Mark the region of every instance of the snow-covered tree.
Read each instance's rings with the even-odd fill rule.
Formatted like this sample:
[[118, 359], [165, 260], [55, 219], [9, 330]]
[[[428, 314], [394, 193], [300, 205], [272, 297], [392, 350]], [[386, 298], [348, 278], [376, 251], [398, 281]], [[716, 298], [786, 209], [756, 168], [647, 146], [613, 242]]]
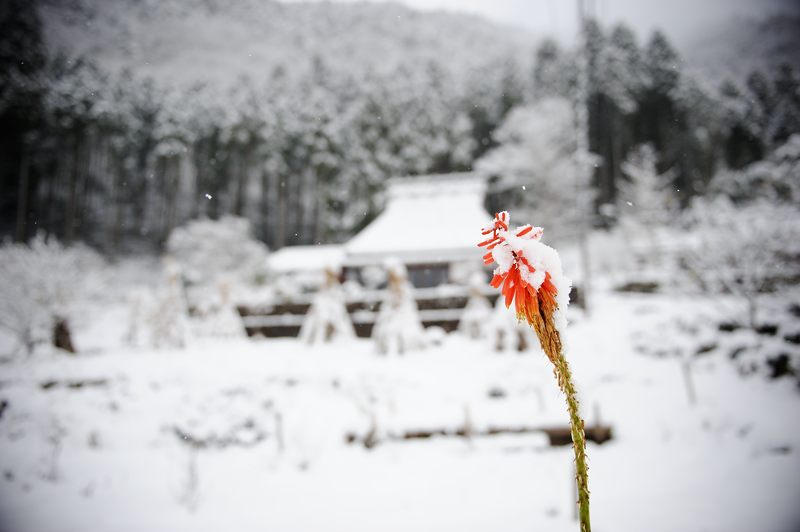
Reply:
[[774, 89], [775, 103], [774, 112], [767, 123], [765, 132], [767, 136], [775, 145], [784, 141], [793, 134], [800, 132], [800, 77], [795, 67], [789, 64], [783, 64], [779, 68], [774, 81]]
[[643, 67], [641, 54], [634, 32], [624, 24], [618, 24], [611, 32], [605, 46], [601, 49], [597, 67], [597, 74], [599, 78], [599, 85], [596, 90], [602, 91], [622, 113], [629, 114], [636, 110], [638, 106], [637, 98], [643, 84]]
[[[661, 283], [672, 279], [662, 279], [666, 266], [664, 259], [669, 257], [670, 247], [674, 239], [671, 232], [674, 220], [678, 212], [677, 198], [672, 192], [670, 184], [672, 172], [661, 174], [656, 170], [657, 156], [653, 146], [646, 144], [631, 150], [621, 168], [628, 180], [619, 184], [618, 202], [619, 224], [617, 230], [622, 232], [627, 247], [628, 265], [634, 268], [636, 281]], [[631, 255], [635, 260], [631, 261]]]
[[356, 336], [346, 308], [344, 294], [339, 281], [339, 273], [332, 267], [326, 267], [325, 272], [325, 282], [313, 299], [312, 303], [304, 319], [299, 335], [300, 340], [311, 344], [332, 342], [336, 340], [351, 339]]
[[569, 71], [566, 57], [556, 41], [551, 39], [546, 39], [537, 47], [533, 75], [533, 89], [537, 97], [542, 98], [565, 94], [568, 89], [568, 75]]
[[413, 288], [407, 277], [406, 267], [397, 261], [387, 261], [386, 267], [389, 282], [385, 297], [381, 305], [373, 330], [372, 336], [379, 354], [388, 354], [392, 353], [403, 354], [410, 350], [425, 348], [424, 331], [418, 313], [417, 305], [413, 295]]
[[788, 138], [786, 142], [779, 146], [762, 161], [755, 162], [739, 170], [726, 169], [718, 173], [709, 185], [709, 191], [715, 194], [724, 194], [730, 198], [736, 203], [745, 203], [755, 198], [761, 198], [780, 203], [792, 203], [797, 204], [800, 200], [800, 132]]
[[56, 343], [56, 327], [63, 338], [69, 335], [69, 318], [75, 301], [89, 289], [88, 282], [93, 279], [92, 272], [96, 272], [103, 263], [98, 255], [88, 248], [79, 245], [66, 247], [54, 239], [47, 239], [38, 234], [29, 244], [8, 244], [0, 247], [0, 326], [13, 334], [20, 346], [30, 353], [36, 344], [46, 342], [49, 337]]
[[658, 172], [656, 167], [657, 155], [652, 145], [644, 144], [632, 150], [622, 165], [622, 171], [629, 180], [620, 184], [619, 197], [619, 207], [620, 217], [643, 227], [659, 226], [669, 222], [677, 210], [676, 200], [669, 185], [672, 177], [670, 171], [663, 174]]
[[493, 188], [496, 193], [508, 194], [517, 211], [523, 210], [528, 213], [526, 217], [537, 220], [539, 224], [563, 230], [587, 221], [593, 195], [588, 173], [580, 170], [586, 160], [592, 161], [590, 154], [575, 155], [577, 150], [574, 113], [572, 103], [566, 99], [558, 97], [550, 97], [529, 105], [514, 108], [493, 136], [500, 146], [489, 152], [477, 162], [476, 167], [482, 173], [499, 178]]
[[706, 289], [731, 293], [740, 296], [747, 304], [748, 325], [755, 327], [758, 319], [758, 298], [761, 293], [775, 289], [785, 282], [794, 282], [800, 275], [800, 210], [796, 205], [775, 203], [764, 199], [760, 199], [739, 207], [723, 195], [712, 199], [697, 198], [685, 215], [689, 228], [685, 261]]

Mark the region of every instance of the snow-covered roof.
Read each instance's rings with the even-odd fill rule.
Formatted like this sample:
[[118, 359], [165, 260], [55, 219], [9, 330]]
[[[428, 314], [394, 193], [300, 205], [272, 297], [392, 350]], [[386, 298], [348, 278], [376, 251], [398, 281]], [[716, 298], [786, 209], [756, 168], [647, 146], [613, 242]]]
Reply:
[[391, 255], [406, 263], [446, 262], [479, 258], [481, 254], [476, 246], [482, 228], [490, 225], [492, 219], [483, 207], [486, 184], [485, 179], [471, 172], [390, 179], [388, 184], [386, 208], [373, 222], [345, 244], [346, 264], [355, 265], [379, 262]]
[[342, 265], [344, 257], [344, 248], [340, 245], [313, 245], [309, 246], [292, 246], [282, 248], [270, 254], [267, 259], [267, 268], [274, 273], [288, 273], [295, 272], [320, 271], [327, 266], [337, 268]]

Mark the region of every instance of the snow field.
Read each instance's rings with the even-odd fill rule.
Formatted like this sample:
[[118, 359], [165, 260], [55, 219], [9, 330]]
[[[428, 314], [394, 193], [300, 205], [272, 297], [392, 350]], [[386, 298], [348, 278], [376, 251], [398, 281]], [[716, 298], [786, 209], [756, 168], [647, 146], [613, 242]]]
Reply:
[[[565, 408], [542, 353], [494, 353], [487, 344], [453, 334], [441, 346], [390, 358], [375, 355], [373, 342], [363, 340], [309, 347], [294, 339], [197, 339], [184, 350], [147, 351], [108, 346], [75, 358], [52, 354], [3, 365], [0, 397], [9, 403], [0, 421], [0, 513], [4, 530], [282, 530], [573, 530], [570, 447], [550, 448], [543, 434], [382, 442], [370, 450], [344, 440], [349, 431], [362, 436], [374, 428], [378, 440], [403, 431], [440, 428], [566, 425]], [[692, 359], [692, 374], [697, 400], [690, 405], [679, 358], [646, 356], [635, 352], [634, 331], [652, 329], [673, 316], [698, 316], [713, 306], [662, 296], [597, 296], [592, 315], [571, 314], [567, 345], [588, 425], [600, 418], [613, 426], [615, 439], [603, 445], [589, 444], [593, 518], [595, 530], [790, 531], [800, 520], [795, 502], [800, 485], [797, 475], [800, 432], [793, 424], [799, 405], [795, 380], [768, 381], [761, 373], [744, 378], [722, 352]], [[490, 397], [490, 390], [501, 390], [503, 397]]]

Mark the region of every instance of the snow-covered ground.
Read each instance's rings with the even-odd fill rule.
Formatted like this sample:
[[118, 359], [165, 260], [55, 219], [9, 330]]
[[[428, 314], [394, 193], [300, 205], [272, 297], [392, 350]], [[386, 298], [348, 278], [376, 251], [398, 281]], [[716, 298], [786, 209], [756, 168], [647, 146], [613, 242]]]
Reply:
[[[5, 406], [0, 421], [0, 530], [12, 532], [157, 531], [394, 531], [577, 530], [573, 517], [572, 454], [570, 447], [550, 447], [543, 434], [381, 442], [388, 435], [410, 430], [565, 425], [565, 408], [543, 354], [494, 353], [487, 344], [451, 334], [442, 345], [398, 357], [379, 357], [368, 339], [311, 347], [292, 339], [201, 339], [180, 350], [133, 350], [114, 340], [122, 314], [108, 311], [104, 320], [87, 320], [76, 327], [76, 344], [93, 347], [79, 356], [41, 353], [0, 366], [0, 398]], [[791, 532], [800, 528], [800, 395], [795, 378], [769, 380], [762, 369], [746, 376], [728, 355], [738, 335], [714, 330], [721, 302], [686, 297], [605, 293], [596, 295], [590, 317], [574, 311], [566, 338], [587, 424], [600, 420], [613, 426], [614, 440], [589, 447], [593, 524], [595, 531]], [[682, 357], [657, 356], [653, 343], [690, 351], [712, 336], [718, 346], [690, 361], [696, 401], [689, 400]], [[372, 449], [346, 441], [347, 433], [370, 434], [380, 442]], [[778, 338], [793, 324], [782, 322]]]

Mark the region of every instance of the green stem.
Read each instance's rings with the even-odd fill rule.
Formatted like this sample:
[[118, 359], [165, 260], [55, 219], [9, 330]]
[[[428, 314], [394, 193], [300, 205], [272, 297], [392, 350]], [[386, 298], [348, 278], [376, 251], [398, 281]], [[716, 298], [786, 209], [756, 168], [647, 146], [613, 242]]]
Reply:
[[579, 404], [570, 369], [565, 357], [561, 351], [554, 362], [556, 375], [560, 386], [566, 397], [568, 410], [570, 418], [571, 432], [575, 457], [576, 471], [576, 479], [578, 490], [579, 518], [581, 532], [591, 532], [589, 505], [588, 474], [588, 468], [586, 458], [586, 444], [584, 428], [584, 423], [579, 414]]
[[576, 477], [578, 496], [580, 528], [581, 532], [591, 532], [589, 505], [588, 474], [588, 467], [586, 461], [586, 447], [584, 423], [579, 414], [579, 402], [568, 363], [564, 356], [560, 333], [554, 322], [552, 308], [548, 309], [540, 302], [538, 312], [529, 314], [529, 321], [536, 332], [543, 350], [554, 366], [554, 372], [560, 388], [565, 393], [570, 420], [571, 432], [575, 457]]

